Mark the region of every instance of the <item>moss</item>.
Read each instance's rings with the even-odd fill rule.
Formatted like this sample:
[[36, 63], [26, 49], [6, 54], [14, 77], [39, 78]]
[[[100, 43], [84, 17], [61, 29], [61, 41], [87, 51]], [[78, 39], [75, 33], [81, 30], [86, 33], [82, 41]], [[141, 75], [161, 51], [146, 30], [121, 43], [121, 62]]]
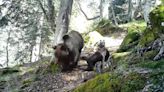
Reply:
[[164, 6], [162, 5], [160, 5], [157, 7], [153, 10], [152, 9], [152, 13], [151, 11], [149, 15], [150, 22], [152, 27], [150, 28], [148, 28], [144, 31], [142, 36], [139, 42], [139, 45], [143, 47], [143, 46], [147, 46], [148, 44], [152, 42], [156, 39], [161, 35], [164, 33], [164, 29], [163, 25], [162, 27], [161, 24], [164, 20], [164, 12], [163, 14], [164, 10]]
[[118, 48], [118, 52], [123, 52], [128, 51], [135, 47], [135, 45], [136, 47], [138, 43], [141, 36], [141, 31], [142, 33], [144, 29], [145, 31], [145, 26], [142, 26], [133, 24], [133, 25], [128, 26], [127, 29], [128, 27], [128, 32], [126, 36], [121, 44], [119, 50]]
[[110, 21], [105, 19], [103, 19], [99, 21], [95, 29], [97, 30], [95, 31], [97, 31], [102, 35], [109, 33], [108, 30], [109, 32], [110, 27], [112, 27], [112, 25]]
[[143, 56], [145, 59], [149, 59], [153, 60], [154, 58], [158, 53], [158, 51], [157, 50], [153, 50], [151, 51], [145, 52]]
[[162, 32], [163, 34], [164, 32], [163, 33], [164, 30], [163, 31], [164, 27], [161, 26], [161, 23], [164, 22], [164, 6], [162, 5], [160, 5], [154, 9], [150, 14], [149, 17], [150, 15], [150, 22], [153, 28], [158, 28], [158, 32]]
[[120, 92], [121, 86], [122, 81], [121, 76], [120, 76], [116, 74], [111, 74], [105, 73], [107, 74], [99, 75], [95, 78], [89, 81], [83, 85], [82, 85], [74, 90], [74, 92]]
[[114, 61], [118, 61], [122, 59], [124, 59], [132, 52], [122, 52], [120, 53], [113, 53], [112, 56], [114, 60]]
[[24, 80], [23, 79], [21, 89], [24, 89], [26, 87], [30, 86], [30, 85], [33, 81], [33, 79], [29, 78], [28, 78]]
[[89, 39], [90, 39], [89, 35], [86, 35], [89, 33], [83, 33], [82, 36], [84, 40], [84, 43], [88, 43]]
[[[116, 32], [120, 32], [124, 31], [122, 28], [114, 26], [111, 22], [110, 20], [106, 19], [103, 19], [99, 20], [93, 23], [94, 24], [90, 27], [92, 27], [92, 31], [96, 31], [100, 33], [102, 35], [108, 35], [111, 34], [109, 35], [114, 34]], [[113, 36], [114, 35], [112, 35], [112, 36]]]
[[146, 29], [143, 33], [143, 34], [139, 42], [139, 46], [143, 47], [147, 46], [156, 39], [158, 38], [158, 33], [155, 32], [151, 29]]
[[15, 73], [19, 72], [19, 70], [14, 68], [2, 68], [4, 69], [0, 69], [0, 75], [3, 75]]
[[138, 40], [140, 36], [141, 35], [137, 32], [129, 32], [125, 38], [124, 39], [121, 45], [120, 46], [119, 50], [117, 51], [120, 52], [124, 52], [128, 50], [138, 44]]
[[74, 90], [73, 92], [136, 92], [144, 87], [145, 83], [145, 81], [146, 81], [144, 77], [137, 73], [130, 73], [126, 76], [121, 75], [116, 73], [112, 73], [110, 74], [106, 73], [106, 74], [99, 75], [93, 79], [91, 80], [90, 80], [84, 84]]
[[139, 74], [137, 73], [133, 72], [129, 74], [124, 78], [124, 83], [121, 88], [121, 92], [139, 92], [137, 91], [143, 89], [146, 82], [145, 78]]
[[22, 84], [30, 84], [33, 80], [30, 78], [23, 80]]

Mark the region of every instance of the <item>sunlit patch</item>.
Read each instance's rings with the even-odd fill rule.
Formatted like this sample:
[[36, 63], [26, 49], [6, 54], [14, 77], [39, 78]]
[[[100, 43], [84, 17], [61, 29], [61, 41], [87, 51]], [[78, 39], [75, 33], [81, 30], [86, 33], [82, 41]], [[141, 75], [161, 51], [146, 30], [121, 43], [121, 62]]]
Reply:
[[78, 79], [79, 78], [78, 75], [62, 75], [62, 79], [66, 81], [74, 81]]

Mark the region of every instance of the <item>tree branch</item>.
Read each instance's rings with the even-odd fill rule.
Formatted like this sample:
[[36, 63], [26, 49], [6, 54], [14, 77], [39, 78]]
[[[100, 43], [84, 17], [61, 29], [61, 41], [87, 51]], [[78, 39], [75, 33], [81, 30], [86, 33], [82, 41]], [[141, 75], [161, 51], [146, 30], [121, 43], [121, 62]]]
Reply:
[[48, 22], [49, 20], [49, 18], [46, 12], [46, 11], [43, 6], [40, 0], [37, 0], [45, 16]]
[[92, 20], [96, 19], [100, 17], [100, 15], [96, 16], [92, 18], [88, 18], [86, 14], [83, 10], [79, 2], [78, 3], [80, 10], [83, 14], [87, 20]]

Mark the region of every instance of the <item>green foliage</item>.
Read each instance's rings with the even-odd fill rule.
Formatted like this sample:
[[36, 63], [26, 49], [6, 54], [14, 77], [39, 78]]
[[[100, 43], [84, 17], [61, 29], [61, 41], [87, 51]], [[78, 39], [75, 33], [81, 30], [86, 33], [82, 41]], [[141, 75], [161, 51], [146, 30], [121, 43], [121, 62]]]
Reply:
[[101, 19], [103, 20], [100, 20], [97, 24], [96, 28], [95, 28], [97, 32], [98, 32], [103, 35], [107, 34], [107, 32], [108, 34], [110, 30], [109, 30], [112, 26], [111, 21], [110, 21], [106, 19]]
[[93, 24], [92, 28], [94, 28], [91, 30], [96, 30], [98, 32], [102, 35], [106, 35], [111, 34], [113, 33], [122, 31], [124, 29], [118, 28], [120, 27], [116, 27], [110, 22], [112, 21], [105, 19], [103, 19], [94, 23]]
[[89, 39], [90, 39], [89, 35], [86, 34], [88, 33], [83, 33], [82, 36], [84, 40], [84, 43], [88, 43]]
[[163, 6], [164, 3], [164, 0], [161, 0]]

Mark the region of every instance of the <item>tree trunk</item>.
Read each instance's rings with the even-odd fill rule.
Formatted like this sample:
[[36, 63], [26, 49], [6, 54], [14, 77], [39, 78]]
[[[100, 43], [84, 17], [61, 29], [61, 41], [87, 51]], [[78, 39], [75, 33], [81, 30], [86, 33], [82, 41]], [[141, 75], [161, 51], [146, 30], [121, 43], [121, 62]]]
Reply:
[[128, 0], [128, 21], [131, 21], [132, 19], [132, 0]]
[[118, 22], [117, 22], [115, 13], [113, 7], [113, 1], [111, 1], [111, 5], [110, 3], [112, 14], [114, 22], [115, 25], [118, 26]]
[[[48, 13], [44, 7], [46, 5], [42, 4], [43, 3], [39, 0], [38, 1], [38, 2], [44, 14], [47, 21], [48, 26], [50, 27], [50, 31], [54, 33], [55, 33], [55, 17], [56, 19], [55, 13], [55, 9], [54, 5], [53, 0], [48, 0], [48, 6], [47, 4], [48, 8]], [[43, 2], [44, 4], [44, 1]]]
[[100, 7], [99, 5], [100, 13], [100, 17], [102, 20], [103, 16], [103, 4], [104, 0], [100, 0]]
[[55, 32], [55, 11], [54, 7], [53, 0], [48, 0], [48, 9], [49, 21], [48, 19], [52, 32], [56, 33]]
[[33, 47], [35, 46], [31, 45], [30, 52], [30, 62], [32, 62], [33, 51]]
[[43, 36], [42, 30], [43, 32], [42, 28], [44, 19], [43, 15], [40, 19], [41, 23], [40, 21], [40, 27], [39, 28], [40, 32], [40, 36], [39, 49], [38, 56], [38, 60], [41, 59], [41, 58], [42, 54], [41, 56], [42, 44], [42, 38], [43, 40], [42, 36], [43, 38], [42, 34]]
[[[56, 22], [56, 29], [54, 39], [53, 46], [57, 45], [59, 43], [63, 42], [62, 39], [63, 35], [67, 33], [68, 31], [69, 24], [72, 8], [73, 0], [61, 0], [60, 5], [60, 9]], [[53, 55], [52, 53], [52, 57], [50, 61], [51, 62], [55, 61], [54, 53]]]
[[42, 58], [41, 52], [42, 48], [42, 32], [40, 36], [39, 49], [38, 56], [38, 60]]
[[142, 5], [141, 0], [137, 0], [137, 7], [135, 9], [133, 18], [137, 19], [137, 18], [142, 16], [141, 12], [142, 10]]
[[60, 10], [56, 21], [56, 29], [54, 39], [53, 45], [57, 45], [57, 44], [62, 42], [62, 39], [63, 35], [67, 33], [68, 31], [69, 24], [72, 8], [73, 0], [61, 0], [60, 6]]
[[9, 64], [9, 42], [10, 38], [11, 30], [8, 31], [8, 36], [6, 44], [6, 65], [8, 68]]
[[143, 8], [144, 19], [146, 23], [149, 23], [149, 15], [151, 8], [151, 0], [146, 0]]

